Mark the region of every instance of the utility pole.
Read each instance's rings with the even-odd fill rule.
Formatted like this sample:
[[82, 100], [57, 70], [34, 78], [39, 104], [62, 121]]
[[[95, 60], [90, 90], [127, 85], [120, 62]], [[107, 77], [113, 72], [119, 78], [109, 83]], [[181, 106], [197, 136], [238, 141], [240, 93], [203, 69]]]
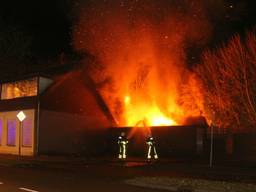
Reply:
[[211, 122], [210, 129], [210, 139], [211, 137], [210, 142], [211, 140], [210, 145], [210, 153], [209, 166], [212, 167], [213, 165], [213, 125]]

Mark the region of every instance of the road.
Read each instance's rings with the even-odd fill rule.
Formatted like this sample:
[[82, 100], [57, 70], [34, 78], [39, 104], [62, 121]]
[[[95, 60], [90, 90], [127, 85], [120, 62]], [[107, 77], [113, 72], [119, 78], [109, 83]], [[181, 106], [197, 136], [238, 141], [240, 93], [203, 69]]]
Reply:
[[256, 183], [256, 175], [255, 170], [249, 169], [230, 169], [226, 168], [216, 169], [210, 169], [203, 166], [201, 167], [197, 165], [195, 166], [188, 164], [155, 164], [153, 165], [133, 163], [124, 164], [114, 162], [116, 163], [102, 163], [88, 164], [84, 163], [76, 164], [69, 163], [57, 164], [44, 164], [44, 163], [32, 166], [24, 165], [6, 166], [0, 165], [0, 192], [20, 192], [24, 191], [35, 192], [57, 192], [90, 191], [95, 192], [99, 191], [110, 192], [116, 191], [129, 192], [145, 192], [143, 191], [152, 192], [160, 192], [164, 190], [148, 189], [128, 185], [124, 183], [124, 180], [136, 177], [145, 176], [157, 176], [180, 177], [198, 177], [202, 178], [249, 182], [252, 183]]
[[[136, 170], [132, 170], [128, 167], [105, 165], [82, 165], [76, 166], [66, 164], [68, 165], [45, 167], [16, 167], [0, 166], [0, 192], [18, 192], [24, 191], [37, 192], [62, 192], [85, 191], [91, 192], [98, 191], [111, 192], [116, 191], [129, 192], [131, 191], [136, 192], [141, 192], [145, 191], [145, 189], [138, 187], [126, 185], [123, 181], [124, 179], [133, 177], [131, 175], [141, 175], [140, 171]], [[157, 190], [147, 189], [148, 192], [152, 192]]]

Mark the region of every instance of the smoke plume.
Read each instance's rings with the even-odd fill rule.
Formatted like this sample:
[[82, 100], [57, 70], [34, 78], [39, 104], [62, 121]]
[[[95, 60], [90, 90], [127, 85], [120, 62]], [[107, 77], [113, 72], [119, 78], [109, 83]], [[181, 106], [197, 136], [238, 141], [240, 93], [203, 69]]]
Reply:
[[[205, 9], [200, 0], [160, 0], [156, 1], [152, 0], [92, 0], [85, 2], [81, 1], [76, 4], [76, 10], [78, 19], [73, 31], [73, 42], [75, 49], [94, 56], [98, 62], [91, 64], [89, 74], [96, 84], [99, 91], [119, 125], [135, 125], [141, 121], [147, 121], [154, 125], [154, 121], [161, 123], [164, 119], [159, 117], [158, 120], [149, 120], [155, 116], [161, 114], [168, 119], [173, 119], [168, 123], [180, 124], [186, 116], [192, 115], [178, 103], [181, 86], [191, 79], [189, 70], [188, 70], [186, 50], [191, 44], [200, 46], [206, 43], [210, 34], [211, 28], [205, 13]], [[84, 64], [88, 66], [90, 65], [85, 59]]]

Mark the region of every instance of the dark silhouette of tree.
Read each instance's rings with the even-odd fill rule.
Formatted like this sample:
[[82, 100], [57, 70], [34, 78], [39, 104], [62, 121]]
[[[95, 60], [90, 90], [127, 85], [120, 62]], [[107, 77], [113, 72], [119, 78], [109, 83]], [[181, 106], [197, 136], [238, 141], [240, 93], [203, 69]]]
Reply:
[[203, 86], [204, 106], [207, 112], [208, 118], [212, 120], [212, 123], [220, 127], [232, 129], [234, 131], [250, 131], [255, 130], [256, 124], [256, 88], [255, 84], [256, 80], [256, 37], [255, 32], [248, 32], [244, 41], [240, 36], [236, 35], [229, 41], [227, 45], [214, 51], [206, 51], [203, 56], [201, 65], [198, 65], [196, 71], [199, 78]]
[[[177, 101], [178, 103], [182, 108], [184, 112], [186, 117], [194, 118], [198, 118], [207, 115], [203, 112], [205, 112], [204, 105], [203, 101], [202, 86], [198, 78], [195, 73], [190, 71], [188, 76], [187, 77], [187, 78], [182, 84], [180, 87], [179, 93], [179, 97]], [[201, 122], [204, 123], [206, 122]]]

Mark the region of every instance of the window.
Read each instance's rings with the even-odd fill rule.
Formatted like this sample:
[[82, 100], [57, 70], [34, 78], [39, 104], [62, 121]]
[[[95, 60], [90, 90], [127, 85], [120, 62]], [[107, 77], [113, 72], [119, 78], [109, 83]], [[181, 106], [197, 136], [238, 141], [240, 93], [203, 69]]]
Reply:
[[22, 146], [25, 147], [31, 147], [32, 145], [32, 135], [33, 127], [33, 123], [32, 119], [28, 118], [23, 121], [22, 130]]
[[3, 127], [3, 123], [1, 118], [0, 121], [0, 147], [2, 144], [2, 137]]
[[7, 145], [10, 146], [15, 146], [16, 144], [16, 120], [8, 120], [7, 123]]
[[26, 97], [33, 96], [37, 95], [37, 78], [33, 78], [31, 79], [25, 80], [2, 84], [1, 93], [1, 99], [10, 99], [22, 97]]

